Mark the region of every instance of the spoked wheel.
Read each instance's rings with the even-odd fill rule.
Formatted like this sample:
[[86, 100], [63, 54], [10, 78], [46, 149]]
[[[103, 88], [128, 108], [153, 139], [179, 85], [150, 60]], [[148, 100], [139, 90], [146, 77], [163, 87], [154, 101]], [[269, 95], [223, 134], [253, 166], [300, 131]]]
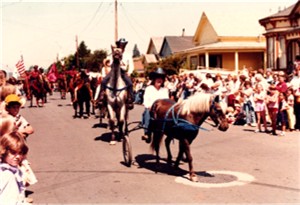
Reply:
[[124, 163], [129, 167], [131, 166], [132, 162], [132, 149], [131, 144], [129, 138], [129, 136], [125, 135], [127, 136], [124, 136], [122, 144], [123, 150]]

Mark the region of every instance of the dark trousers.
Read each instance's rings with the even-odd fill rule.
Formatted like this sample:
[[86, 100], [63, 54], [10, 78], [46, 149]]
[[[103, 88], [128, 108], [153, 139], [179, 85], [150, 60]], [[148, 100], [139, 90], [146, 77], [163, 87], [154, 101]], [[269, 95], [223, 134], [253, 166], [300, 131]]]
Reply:
[[85, 103], [85, 107], [87, 116], [90, 116], [90, 99], [85, 99], [87, 100], [82, 100], [78, 101], [79, 109], [79, 116], [81, 117], [83, 116], [84, 106]]
[[300, 129], [300, 103], [296, 101], [295, 100], [294, 109], [295, 116], [296, 118], [295, 129]]

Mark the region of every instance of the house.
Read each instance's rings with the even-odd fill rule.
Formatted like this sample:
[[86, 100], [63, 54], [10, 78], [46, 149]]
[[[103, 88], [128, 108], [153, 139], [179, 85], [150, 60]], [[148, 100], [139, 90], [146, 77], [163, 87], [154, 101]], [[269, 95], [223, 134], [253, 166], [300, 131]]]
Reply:
[[264, 26], [266, 33], [263, 35], [266, 37], [267, 57], [267, 67], [271, 68], [275, 70], [284, 69], [288, 68], [289, 63], [292, 63], [295, 59], [296, 55], [300, 55], [300, 0], [298, 2], [283, 10], [277, 13], [267, 17], [259, 20], [259, 23]]
[[194, 47], [193, 41], [193, 36], [184, 36], [184, 34], [181, 36], [165, 36], [162, 44], [161, 49], [159, 53], [159, 56], [163, 58], [170, 56], [180, 51]]
[[203, 12], [197, 28], [192, 40], [194, 46], [174, 53], [180, 55], [185, 55], [187, 59], [187, 64], [190, 70], [202, 68], [207, 69], [213, 69], [217, 68], [219, 70], [233, 71], [237, 72], [245, 67], [254, 69], [265, 68], [265, 58], [266, 52], [265, 39], [262, 35], [263, 31], [263, 27], [260, 26], [257, 20], [253, 22], [250, 20], [245, 21], [240, 15], [240, 17], [233, 13], [219, 15], [215, 13], [210, 16]]
[[144, 72], [144, 70], [143, 57], [135, 57], [137, 58], [133, 58], [133, 65], [134, 69], [133, 70], [138, 74], [140, 75], [138, 76], [143, 76]]

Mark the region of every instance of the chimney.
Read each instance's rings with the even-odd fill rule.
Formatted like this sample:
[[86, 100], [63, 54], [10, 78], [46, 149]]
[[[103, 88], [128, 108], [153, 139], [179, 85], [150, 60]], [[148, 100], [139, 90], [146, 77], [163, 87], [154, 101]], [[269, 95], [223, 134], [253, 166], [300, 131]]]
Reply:
[[182, 31], [182, 37], [186, 36], [185, 35], [185, 28], [183, 28]]

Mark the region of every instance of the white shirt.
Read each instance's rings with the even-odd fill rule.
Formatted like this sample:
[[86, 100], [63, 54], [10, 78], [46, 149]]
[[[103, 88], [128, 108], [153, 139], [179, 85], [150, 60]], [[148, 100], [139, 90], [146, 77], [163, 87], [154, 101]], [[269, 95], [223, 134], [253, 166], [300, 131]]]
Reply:
[[169, 98], [169, 94], [168, 89], [163, 87], [158, 90], [152, 85], [148, 85], [150, 86], [146, 87], [144, 95], [144, 103], [145, 108], [150, 108], [155, 101], [159, 99], [167, 99]]
[[[0, 203], [4, 205], [14, 205], [23, 204], [22, 202], [24, 201], [25, 197], [25, 190], [23, 185], [17, 183], [22, 183], [21, 172], [18, 168], [13, 167], [5, 163], [0, 163], [1, 168], [0, 171]], [[6, 168], [8, 169], [1, 169], [3, 168], [7, 167]]]

